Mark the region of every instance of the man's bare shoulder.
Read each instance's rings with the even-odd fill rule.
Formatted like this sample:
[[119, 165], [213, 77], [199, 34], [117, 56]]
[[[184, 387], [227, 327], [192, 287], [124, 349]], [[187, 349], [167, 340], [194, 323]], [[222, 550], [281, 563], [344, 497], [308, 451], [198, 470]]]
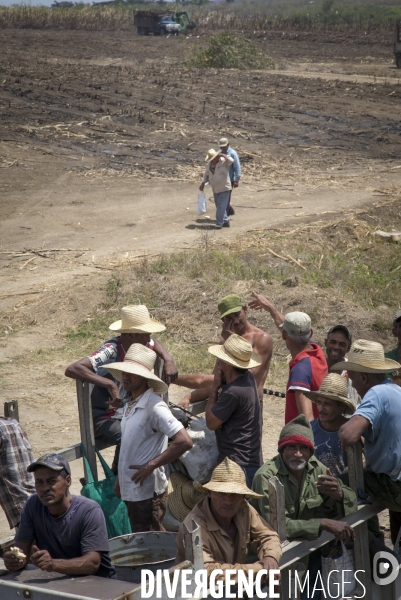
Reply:
[[253, 325], [249, 324], [251, 328], [244, 337], [251, 343], [255, 351], [259, 350], [260, 352], [272, 349], [273, 343], [272, 336], [268, 333]]

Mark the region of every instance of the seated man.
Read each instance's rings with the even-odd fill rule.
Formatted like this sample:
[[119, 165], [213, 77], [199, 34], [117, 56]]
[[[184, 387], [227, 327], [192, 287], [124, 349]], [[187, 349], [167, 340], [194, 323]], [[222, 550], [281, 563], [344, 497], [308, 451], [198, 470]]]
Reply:
[[322, 531], [327, 531], [344, 542], [353, 537], [353, 530], [346, 522], [319, 517], [317, 512], [325, 512], [331, 516], [343, 517], [353, 513], [357, 507], [357, 501], [355, 493], [340, 481], [328, 473], [328, 469], [314, 457], [314, 442], [312, 428], [304, 415], [300, 415], [282, 428], [278, 444], [278, 455], [264, 464], [255, 475], [252, 489], [261, 495], [260, 499], [250, 501], [262, 517], [268, 520], [270, 515], [268, 489], [267, 481], [276, 475], [284, 487], [287, 534], [287, 539], [300, 538], [311, 540], [317, 539]]
[[[258, 354], [261, 362], [251, 370], [257, 383], [259, 397], [261, 402], [263, 401], [263, 386], [268, 375], [270, 363], [272, 355], [273, 341], [271, 336], [249, 322], [247, 318], [248, 314], [248, 309], [247, 305], [242, 303], [241, 298], [235, 294], [231, 294], [219, 300], [218, 307], [221, 320], [223, 324], [221, 335], [222, 338], [220, 343], [222, 344], [234, 333], [246, 339], [252, 346], [254, 352]], [[199, 373], [190, 375], [180, 375], [174, 383], [186, 387], [193, 388], [195, 391], [185, 396], [179, 405], [186, 409], [191, 402], [196, 402], [208, 398], [213, 381], [213, 375]]]
[[[133, 344], [127, 352], [123, 362], [114, 363], [110, 366], [105, 367], [122, 385], [127, 395], [127, 399], [121, 424], [122, 435], [117, 477], [115, 485], [116, 494], [125, 501], [133, 533], [149, 531], [165, 531], [162, 522], [167, 506], [167, 480], [163, 466], [176, 460], [192, 447], [193, 443], [184, 427], [172, 414], [165, 402], [159, 397], [167, 391], [167, 385], [152, 372], [156, 359], [155, 352], [141, 344]], [[172, 441], [168, 447], [168, 437]]]
[[[195, 489], [206, 492], [207, 496], [196, 505], [182, 523], [192, 532], [192, 519], [201, 527], [204, 565], [209, 575], [216, 569], [221, 569], [224, 573], [217, 576], [216, 581], [225, 579], [225, 571], [231, 570], [257, 573], [262, 569], [278, 569], [278, 563], [282, 554], [280, 541], [276, 532], [261, 518], [253, 507], [245, 501], [246, 497], [259, 498], [259, 495], [249, 489], [246, 485], [244, 473], [238, 465], [226, 457], [214, 470], [210, 481], [202, 486], [194, 482]], [[184, 530], [182, 524], [176, 541], [177, 547], [176, 564], [185, 561]], [[249, 550], [253, 550], [259, 558], [258, 562], [245, 564]], [[238, 574], [234, 574], [233, 580], [238, 581]]]
[[[105, 366], [123, 360], [126, 352], [133, 343], [138, 343], [153, 349], [164, 361], [164, 368], [166, 383], [171, 383], [178, 374], [173, 359], [159, 341], [151, 339], [151, 334], [164, 331], [165, 327], [162, 323], [151, 318], [145, 305], [132, 305], [121, 308], [121, 319], [111, 324], [109, 329], [119, 335], [112, 338], [102, 344], [100, 348], [88, 356], [79, 360], [67, 367], [65, 373], [67, 377], [94, 384], [91, 396], [95, 440], [110, 445], [119, 445], [121, 437], [121, 417], [114, 411], [121, 406], [120, 393], [117, 380], [105, 370]], [[117, 449], [113, 465], [113, 471], [117, 473], [118, 453]]]
[[31, 447], [24, 431], [16, 419], [8, 418], [2, 416], [0, 419], [0, 504], [6, 515], [10, 528], [18, 527], [20, 520], [22, 510], [26, 500], [35, 492], [33, 475], [27, 472], [27, 468], [33, 460]]
[[216, 440], [219, 453], [218, 462], [228, 457], [239, 465], [245, 472], [248, 486], [252, 485], [253, 476], [263, 463], [262, 448], [262, 426], [261, 407], [256, 386], [256, 382], [251, 370], [260, 363], [259, 356], [252, 351], [252, 346], [247, 340], [233, 333], [223, 345], [216, 345], [209, 347], [208, 352], [217, 358], [213, 385], [210, 394], [205, 413], [207, 427], [216, 432]]
[[[333, 518], [347, 516], [357, 509], [357, 499], [355, 493], [330, 474], [329, 470], [313, 456], [314, 444], [312, 429], [306, 417], [301, 414], [284, 426], [280, 434], [278, 445], [279, 454], [264, 464], [254, 477], [253, 490], [262, 496], [258, 500], [252, 499], [251, 503], [258, 511], [260, 515], [268, 521], [270, 517], [268, 482], [270, 478], [276, 476], [284, 487], [287, 536], [289, 540], [296, 538], [311, 540], [317, 539], [322, 531], [332, 533], [335, 539], [345, 543], [354, 538], [354, 531], [347, 523]], [[310, 555], [308, 569], [311, 582], [316, 580], [317, 572], [321, 570], [321, 553], [319, 549]], [[302, 600], [308, 598], [306, 589], [303, 591]], [[315, 594], [315, 600], [320, 596]]]
[[317, 419], [313, 420], [311, 424], [314, 440], [314, 455], [322, 464], [326, 466], [335, 477], [339, 476], [347, 466], [347, 453], [342, 451], [342, 446], [338, 436], [338, 432], [341, 426], [348, 421], [344, 414], [352, 415], [355, 410], [355, 406], [348, 396], [348, 387], [347, 380], [343, 377], [334, 373], [329, 373], [323, 381], [318, 391], [314, 392], [305, 392], [306, 396], [316, 403], [319, 415]]
[[[346, 446], [355, 444], [363, 435], [367, 467], [364, 470], [365, 491], [373, 495], [374, 499], [385, 508], [390, 509], [390, 524], [392, 519], [400, 523], [399, 515], [401, 511], [401, 438], [400, 434], [401, 420], [401, 387], [386, 378], [385, 374], [401, 368], [399, 363], [384, 356], [382, 344], [365, 340], [357, 340], [352, 346], [348, 357], [347, 370], [354, 387], [363, 400], [352, 417], [341, 428], [339, 432], [340, 441]], [[399, 528], [392, 524], [392, 540], [394, 544]], [[342, 368], [342, 363], [333, 366], [334, 370]]]
[[34, 474], [36, 492], [27, 501], [22, 512], [20, 526], [15, 538], [15, 544], [26, 557], [19, 558], [9, 550], [3, 555], [5, 566], [9, 571], [16, 571], [25, 567], [29, 561], [44, 571], [76, 576], [85, 575], [95, 575], [107, 578], [116, 578], [116, 572], [110, 561], [107, 531], [104, 515], [99, 505], [95, 502], [82, 496], [71, 495], [69, 489], [71, 485], [71, 472], [68, 462], [59, 454], [46, 454], [28, 466], [28, 472]]

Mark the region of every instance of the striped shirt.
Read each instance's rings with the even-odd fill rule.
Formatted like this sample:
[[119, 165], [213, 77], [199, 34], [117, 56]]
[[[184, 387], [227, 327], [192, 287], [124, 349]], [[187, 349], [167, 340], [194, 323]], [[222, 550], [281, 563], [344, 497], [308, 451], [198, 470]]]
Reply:
[[0, 417], [0, 505], [4, 511], [11, 529], [19, 525], [21, 512], [25, 502], [35, 491], [33, 474], [27, 472], [27, 467], [34, 461], [31, 448], [25, 433], [17, 420]]

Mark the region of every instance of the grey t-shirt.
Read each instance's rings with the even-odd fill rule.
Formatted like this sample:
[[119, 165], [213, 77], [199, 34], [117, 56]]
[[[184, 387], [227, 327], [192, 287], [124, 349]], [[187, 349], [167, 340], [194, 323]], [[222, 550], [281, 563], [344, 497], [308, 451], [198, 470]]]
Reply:
[[220, 463], [226, 456], [241, 466], [261, 466], [263, 463], [261, 442], [262, 432], [261, 407], [255, 379], [252, 372], [248, 371], [223, 387], [216, 403], [213, 407], [211, 412], [224, 423], [216, 432], [216, 439], [219, 452], [218, 462]]
[[41, 502], [35, 493], [26, 502], [22, 511], [20, 525], [14, 541], [29, 543], [36, 539], [36, 544], [40, 550], [47, 550], [53, 559], [70, 559], [77, 558], [88, 552], [93, 551], [101, 553], [101, 562], [96, 576], [108, 578], [116, 578], [116, 571], [110, 560], [107, 530], [104, 516], [100, 507], [96, 502], [85, 497], [73, 495], [70, 507], [65, 514], [57, 518], [52, 516], [47, 508]]

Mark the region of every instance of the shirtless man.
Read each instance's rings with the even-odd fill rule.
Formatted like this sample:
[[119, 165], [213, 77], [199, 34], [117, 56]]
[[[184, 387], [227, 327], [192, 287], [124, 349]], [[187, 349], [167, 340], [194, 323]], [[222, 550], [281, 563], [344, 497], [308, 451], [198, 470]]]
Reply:
[[[263, 387], [268, 373], [272, 355], [273, 341], [270, 335], [248, 322], [247, 317], [248, 309], [247, 305], [243, 305], [241, 299], [238, 295], [232, 294], [220, 300], [218, 304], [218, 308], [223, 325], [221, 335], [221, 344], [233, 333], [239, 335], [251, 343], [254, 351], [258, 354], [262, 361], [261, 365], [252, 369], [258, 388], [259, 399], [263, 401]], [[208, 398], [211, 387], [214, 380], [214, 374], [209, 374], [197, 373], [189, 375], [179, 375], [174, 383], [195, 390], [186, 395], [178, 405], [186, 409], [191, 402], [197, 402]]]

